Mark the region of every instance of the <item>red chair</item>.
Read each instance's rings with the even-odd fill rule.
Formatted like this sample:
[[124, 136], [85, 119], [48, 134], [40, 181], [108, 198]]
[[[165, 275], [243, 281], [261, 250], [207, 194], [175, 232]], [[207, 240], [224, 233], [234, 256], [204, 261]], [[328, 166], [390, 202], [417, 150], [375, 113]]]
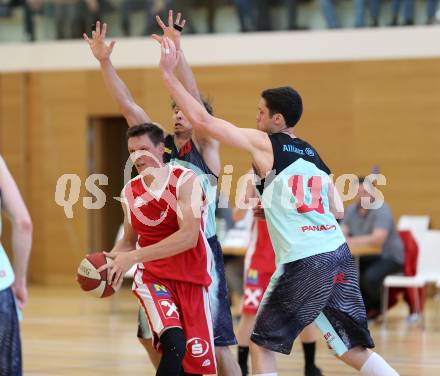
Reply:
[[[425, 297], [425, 288], [391, 288], [389, 298], [388, 308], [390, 308], [397, 303], [399, 294], [403, 293], [405, 301], [408, 303], [410, 309], [410, 313], [421, 313], [423, 312]], [[412, 234], [409, 230], [398, 231], [403, 243], [405, 255], [404, 264], [404, 276], [412, 276], [416, 275], [418, 251], [418, 245]]]

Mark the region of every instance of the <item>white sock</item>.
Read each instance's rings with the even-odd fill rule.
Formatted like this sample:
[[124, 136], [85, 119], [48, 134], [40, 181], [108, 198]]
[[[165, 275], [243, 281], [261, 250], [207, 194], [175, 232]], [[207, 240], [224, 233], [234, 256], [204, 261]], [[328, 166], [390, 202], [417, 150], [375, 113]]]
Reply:
[[373, 352], [367, 360], [362, 367], [360, 371], [361, 375], [368, 376], [400, 376], [379, 354]]

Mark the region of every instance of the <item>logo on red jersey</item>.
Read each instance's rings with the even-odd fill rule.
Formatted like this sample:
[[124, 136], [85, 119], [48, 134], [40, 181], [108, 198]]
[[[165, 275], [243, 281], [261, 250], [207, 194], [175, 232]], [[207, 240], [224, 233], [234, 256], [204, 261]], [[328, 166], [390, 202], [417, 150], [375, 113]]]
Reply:
[[167, 318], [174, 318], [179, 319], [180, 316], [177, 307], [174, 302], [168, 299], [162, 299], [158, 301], [162, 311], [163, 315]]
[[154, 292], [157, 297], [171, 297], [171, 295], [170, 293], [165, 286], [160, 284], [154, 283], [152, 283], [152, 287]]
[[187, 352], [188, 352], [192, 355], [190, 356], [197, 357], [195, 358], [201, 357], [207, 354], [209, 349], [209, 346], [208, 342], [200, 338], [196, 337], [194, 337], [187, 341], [186, 348]]
[[254, 269], [249, 269], [247, 276], [247, 284], [253, 285], [257, 285], [258, 283], [259, 275], [258, 270]]
[[338, 273], [334, 278], [333, 284], [344, 284], [350, 282], [344, 278], [346, 278], [346, 277], [345, 273]]
[[302, 226], [301, 229], [302, 232], [311, 231], [327, 231], [336, 230], [336, 225], [316, 225], [312, 226]]

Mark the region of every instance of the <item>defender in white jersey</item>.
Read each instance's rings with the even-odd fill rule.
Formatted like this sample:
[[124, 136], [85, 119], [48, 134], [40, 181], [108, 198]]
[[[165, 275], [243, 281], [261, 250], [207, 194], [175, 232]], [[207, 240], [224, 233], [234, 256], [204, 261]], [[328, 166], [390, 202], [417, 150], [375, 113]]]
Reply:
[[174, 45], [170, 39], [164, 39], [161, 46], [161, 74], [168, 91], [194, 127], [202, 129], [221, 142], [246, 150], [251, 154], [256, 174], [263, 179], [258, 186], [276, 256], [277, 267], [260, 309], [252, 338], [251, 354], [254, 375], [276, 376], [275, 351], [286, 353], [290, 352], [294, 339], [304, 327], [314, 321], [320, 327], [327, 342], [341, 359], [365, 376], [394, 376], [398, 374], [381, 357], [368, 348], [374, 346], [368, 331], [365, 310], [360, 293], [352, 257], [336, 219], [343, 217], [343, 206], [338, 194], [329, 177], [329, 171], [314, 148], [294, 135], [293, 128], [302, 116], [302, 99], [292, 87], [285, 87], [263, 91], [258, 108], [257, 129], [239, 128], [228, 122], [210, 115], [205, 110], [184, 88], [173, 73], [178, 61], [178, 55]]

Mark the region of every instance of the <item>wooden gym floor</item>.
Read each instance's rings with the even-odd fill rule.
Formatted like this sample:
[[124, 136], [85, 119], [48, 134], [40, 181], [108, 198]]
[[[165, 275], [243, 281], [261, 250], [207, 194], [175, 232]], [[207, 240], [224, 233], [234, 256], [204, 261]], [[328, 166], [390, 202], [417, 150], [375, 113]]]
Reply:
[[[101, 300], [88, 296], [77, 288], [63, 288], [31, 287], [30, 298], [22, 324], [22, 337], [24, 357], [24, 370], [26, 376], [47, 375], [79, 375], [107, 376], [118, 375], [154, 375], [153, 369], [136, 338], [137, 302], [127, 286], [114, 297]], [[373, 323], [370, 327], [377, 346], [376, 350], [382, 355], [397, 369], [401, 376], [440, 376], [440, 325], [434, 301], [429, 301], [427, 308], [427, 329], [423, 331], [416, 327], [408, 326], [405, 320], [407, 311], [402, 303], [389, 313], [389, 325], [387, 331], [382, 331], [379, 325]], [[358, 373], [336, 360], [321, 339], [318, 345], [317, 362], [327, 376], [354, 375]], [[302, 375], [303, 360], [299, 341], [294, 345], [294, 356], [278, 356], [279, 376]]]

